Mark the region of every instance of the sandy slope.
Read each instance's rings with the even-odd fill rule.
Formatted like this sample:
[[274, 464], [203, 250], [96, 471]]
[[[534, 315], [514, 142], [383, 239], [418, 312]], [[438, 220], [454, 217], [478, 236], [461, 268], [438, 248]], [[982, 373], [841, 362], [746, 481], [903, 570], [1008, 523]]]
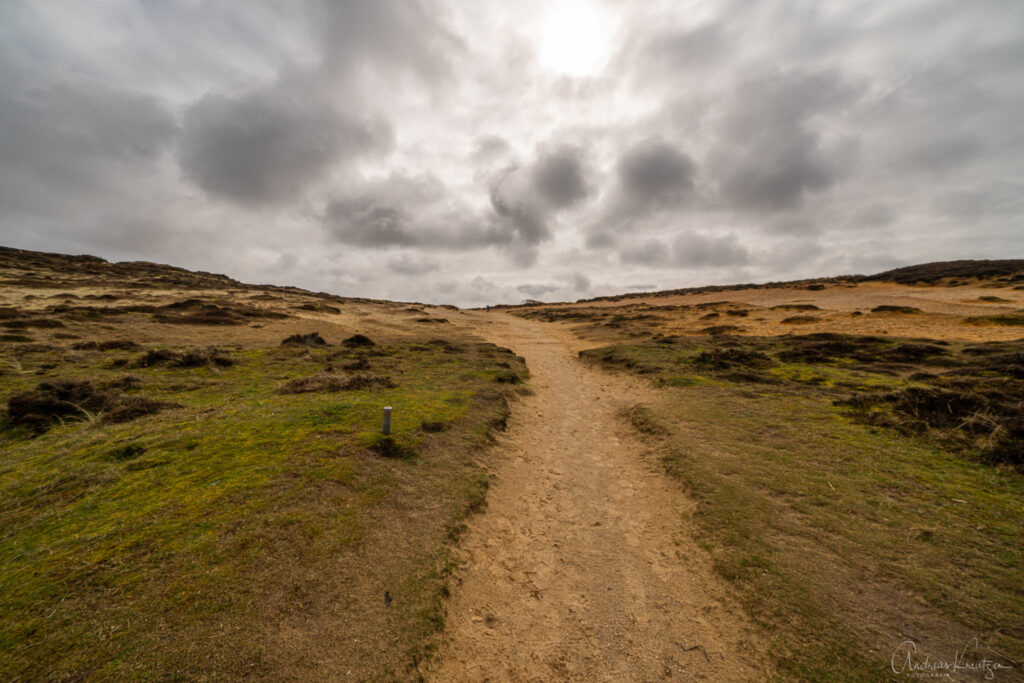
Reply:
[[527, 680], [761, 680], [769, 674], [763, 639], [731, 601], [705, 556], [686, 531], [691, 504], [660, 468], [619, 414], [642, 398], [646, 389], [631, 380], [590, 369], [574, 358], [580, 342], [558, 326], [527, 321], [500, 313], [478, 313], [465, 316], [487, 339], [511, 348], [527, 359], [536, 393], [519, 404], [494, 456], [493, 478], [486, 511], [471, 520], [470, 531], [461, 545], [462, 561], [448, 610], [446, 639], [426, 676], [436, 681]]

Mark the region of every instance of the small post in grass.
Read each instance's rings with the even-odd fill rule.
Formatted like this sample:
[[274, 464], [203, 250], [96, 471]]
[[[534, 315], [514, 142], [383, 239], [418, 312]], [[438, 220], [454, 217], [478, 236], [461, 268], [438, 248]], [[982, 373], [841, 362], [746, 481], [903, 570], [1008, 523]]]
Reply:
[[392, 408], [389, 406], [383, 408], [382, 434], [389, 435], [391, 432], [391, 424]]

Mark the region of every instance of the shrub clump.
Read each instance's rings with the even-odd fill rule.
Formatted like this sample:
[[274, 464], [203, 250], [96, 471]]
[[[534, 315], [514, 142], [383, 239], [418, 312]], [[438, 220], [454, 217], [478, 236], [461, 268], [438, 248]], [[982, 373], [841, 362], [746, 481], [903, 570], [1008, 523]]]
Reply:
[[51, 318], [41, 317], [26, 318], [6, 320], [0, 324], [4, 327], [10, 329], [17, 329], [38, 328], [42, 329], [63, 328], [64, 324], [59, 320]]
[[989, 316], [971, 317], [966, 319], [964, 322], [968, 324], [981, 325], [1020, 326], [1024, 326], [1024, 315], [993, 315]]
[[376, 346], [376, 343], [367, 336], [360, 334], [356, 334], [342, 341], [342, 345], [347, 348], [371, 347]]
[[397, 385], [387, 376], [380, 376], [367, 372], [362, 372], [347, 376], [328, 373], [321, 373], [306, 377], [291, 380], [281, 387], [280, 392], [287, 394], [309, 393], [316, 392], [334, 392], [346, 390], [357, 390], [375, 388], [392, 388]]
[[133, 341], [129, 340], [108, 340], [103, 342], [89, 341], [76, 343], [71, 347], [75, 350], [94, 350], [101, 351], [118, 350], [131, 351], [139, 349], [139, 345]]
[[13, 424], [26, 427], [36, 433], [42, 433], [55, 423], [67, 417], [86, 417], [91, 414], [100, 415], [107, 422], [123, 422], [156, 412], [173, 405], [138, 396], [126, 396], [114, 387], [97, 387], [91, 381], [61, 380], [40, 383], [36, 388], [13, 395], [8, 399], [8, 417]]
[[137, 365], [141, 367], [151, 367], [161, 365], [166, 365], [171, 367], [192, 368], [208, 366], [219, 367], [231, 367], [235, 361], [216, 348], [198, 348], [185, 350], [155, 349], [151, 350], [138, 359]]
[[391, 435], [378, 437], [369, 447], [370, 450], [385, 458], [405, 458], [412, 457], [416, 455], [415, 451], [405, 447], [398, 443]]
[[304, 347], [319, 347], [326, 346], [327, 342], [323, 338], [318, 332], [313, 332], [308, 334], [295, 334], [288, 337], [281, 342], [281, 346]]
[[712, 336], [730, 335], [742, 331], [741, 327], [733, 325], [719, 325], [715, 326], [711, 326], [702, 328], [697, 332]]
[[1020, 410], [1021, 386], [1010, 383], [1003, 392], [982, 386], [967, 386], [963, 389], [938, 387], [908, 387], [896, 392], [880, 395], [860, 394], [845, 400], [836, 401], [836, 405], [850, 408], [855, 416], [866, 422], [894, 428], [905, 433], [922, 434], [932, 430], [951, 446], [974, 452], [979, 459], [990, 464], [1007, 464], [1019, 468], [1024, 466], [1024, 418]]
[[763, 353], [739, 348], [723, 348], [700, 352], [693, 360], [693, 364], [709, 366], [715, 369], [730, 369], [738, 366], [743, 367], [763, 367], [773, 363], [772, 359]]
[[772, 310], [804, 311], [809, 311], [822, 310], [817, 305], [809, 304], [782, 304], [778, 305], [772, 306]]
[[206, 302], [200, 299], [186, 299], [160, 307], [154, 314], [154, 320], [161, 323], [203, 325], [241, 325], [253, 319], [262, 318], [282, 319], [290, 316], [274, 310], [234, 304], [220, 305]]
[[873, 313], [900, 313], [909, 314], [922, 313], [921, 309], [915, 307], [895, 305], [879, 305], [870, 310]]

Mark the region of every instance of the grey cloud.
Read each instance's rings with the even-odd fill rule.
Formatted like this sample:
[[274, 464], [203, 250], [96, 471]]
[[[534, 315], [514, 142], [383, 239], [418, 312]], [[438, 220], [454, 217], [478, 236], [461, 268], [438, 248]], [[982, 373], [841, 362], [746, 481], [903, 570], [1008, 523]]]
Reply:
[[776, 214], [768, 217], [765, 226], [768, 232], [776, 234], [792, 234], [809, 235], [819, 233], [820, 229], [818, 223], [812, 216], [799, 212], [797, 213], [786, 213]]
[[638, 244], [624, 248], [620, 253], [620, 259], [623, 263], [637, 265], [660, 266], [668, 264], [670, 259], [670, 247], [664, 241], [657, 239], [650, 239]]
[[527, 266], [536, 261], [536, 246], [552, 238], [550, 224], [552, 217], [580, 203], [588, 197], [591, 191], [587, 178], [587, 167], [583, 159], [583, 149], [566, 145], [558, 145], [540, 149], [535, 159], [527, 166], [511, 165], [492, 175], [490, 180], [489, 197], [494, 216], [504, 231], [512, 235], [512, 242], [517, 248], [508, 251], [514, 263]]
[[484, 294], [492, 292], [498, 287], [495, 284], [481, 275], [477, 275], [471, 280], [470, 285], [474, 290]]
[[917, 140], [915, 144], [904, 151], [901, 162], [910, 168], [924, 168], [939, 171], [946, 170], [960, 165], [984, 153], [986, 144], [976, 135], [968, 132], [947, 136], [936, 137], [933, 130], [930, 135], [923, 140]]
[[479, 161], [488, 161], [497, 157], [507, 154], [511, 148], [509, 142], [503, 137], [496, 135], [485, 135], [475, 139], [473, 143], [473, 148], [472, 155], [475, 160]]
[[692, 192], [694, 186], [695, 164], [689, 157], [674, 146], [660, 138], [649, 138], [631, 147], [623, 154], [618, 163], [617, 170], [620, 181], [628, 201], [634, 201], [645, 206], [658, 202], [672, 201]]
[[528, 244], [535, 244], [550, 238], [551, 235], [547, 225], [545, 209], [538, 201], [532, 186], [525, 178], [525, 173], [521, 168], [511, 167], [500, 173], [491, 186], [489, 193], [490, 203], [495, 214], [519, 236], [521, 242]]
[[588, 249], [602, 250], [607, 249], [616, 245], [618, 241], [616, 236], [609, 230], [602, 228], [594, 229], [587, 233], [584, 243]]
[[937, 216], [959, 220], [975, 221], [985, 217], [1002, 215], [1011, 216], [1024, 214], [1024, 183], [999, 183], [981, 187], [952, 188], [937, 193], [932, 203], [932, 210]]
[[[587, 246], [593, 248], [606, 248], [614, 245], [618, 235], [628, 228], [636, 229], [638, 223], [650, 217], [657, 217], [669, 211], [680, 209], [695, 196], [696, 163], [675, 145], [659, 137], [651, 137], [628, 146], [620, 155], [615, 165], [615, 183], [607, 195], [602, 212], [590, 227], [586, 238]], [[631, 247], [626, 252], [638, 262], [647, 262], [645, 257], [636, 252], [636, 247]]]
[[722, 26], [715, 23], [708, 23], [695, 28], [677, 29], [665, 31], [650, 37], [640, 36], [644, 44], [643, 56], [648, 61], [645, 66], [651, 65], [674, 71], [698, 68], [721, 58], [727, 47], [726, 39]]
[[828, 149], [811, 123], [811, 117], [834, 109], [850, 101], [856, 92], [837, 71], [816, 73], [786, 72], [750, 77], [741, 85], [720, 133], [712, 164], [719, 178], [722, 199], [726, 206], [745, 210], [774, 211], [797, 208], [806, 195], [832, 185], [849, 161], [848, 148]]
[[538, 247], [534, 245], [526, 245], [513, 243], [504, 248], [505, 253], [508, 257], [512, 265], [521, 268], [527, 268], [535, 265], [539, 259], [540, 251]]
[[[496, 284], [486, 298], [515, 301], [515, 283], [558, 284], [558, 296], [578, 285], [572, 271], [587, 273], [594, 291], [607, 294], [675, 268], [674, 282], [741, 277], [785, 279], [799, 272], [839, 272], [969, 255], [993, 259], [1018, 247], [1023, 206], [1024, 23], [1014, 2], [900, 1], [873, 4], [722, 0], [693, 13], [679, 3], [613, 3], [621, 28], [605, 42], [612, 53], [604, 72], [583, 79], [559, 75], [537, 58], [529, 8], [493, 0], [462, 4], [448, 0], [252, 0], [243, 11], [226, 3], [6, 3], [0, 27], [0, 232], [11, 246], [153, 260], [322, 289], [457, 302], [484, 300], [468, 281], [478, 272]], [[874, 254], [872, 244], [885, 242], [895, 256]]]
[[855, 224], [871, 226], [884, 226], [892, 223], [895, 218], [891, 209], [887, 204], [875, 202], [866, 205], [856, 211], [853, 217]]
[[449, 295], [457, 291], [459, 284], [457, 281], [451, 280], [445, 280], [436, 282], [435, 289], [442, 294]]
[[[397, 76], [410, 73], [429, 85], [444, 80], [450, 72], [450, 57], [460, 50], [461, 42], [439, 19], [443, 13], [431, 2], [415, 0], [399, 3], [384, 3], [373, 0], [312, 0], [305, 5], [314, 32], [320, 35], [318, 61], [282, 65], [274, 85], [238, 95], [212, 91], [185, 109], [179, 162], [185, 174], [211, 195], [255, 206], [297, 201], [333, 167], [370, 152], [390, 150], [394, 137], [390, 123], [379, 115], [367, 114], [367, 89], [376, 89], [382, 79], [393, 84]], [[337, 105], [344, 100], [344, 111]]]
[[558, 290], [557, 286], [534, 284], [524, 284], [516, 287], [516, 291], [534, 297], [540, 297], [547, 293]]
[[673, 245], [673, 260], [677, 265], [690, 268], [715, 267], [731, 265], [742, 265], [750, 262], [750, 255], [746, 248], [740, 244], [735, 234], [731, 234], [721, 237], [714, 237], [700, 233], [692, 232], [686, 232], [677, 237]]
[[433, 249], [470, 249], [512, 243], [517, 235], [509, 226], [478, 218], [470, 208], [454, 197], [436, 177], [429, 175], [415, 177], [393, 174], [387, 177], [350, 188], [348, 192], [331, 200], [325, 208], [323, 222], [332, 238], [341, 243], [373, 248], [412, 246]]
[[589, 290], [591, 286], [591, 280], [585, 273], [576, 272], [571, 275], [571, 284], [575, 292], [585, 292]]
[[388, 262], [388, 268], [392, 271], [403, 275], [418, 276], [436, 271], [440, 268], [440, 264], [436, 261], [430, 259], [409, 257], [411, 256], [404, 254], [400, 257], [392, 260]]
[[542, 154], [536, 162], [532, 170], [534, 186], [547, 203], [557, 209], [568, 207], [587, 197], [589, 193], [585, 176], [585, 171], [580, 150], [569, 146], [562, 146], [555, 150]]
[[386, 122], [348, 120], [315, 96], [305, 99], [291, 95], [284, 89], [276, 87], [234, 98], [216, 94], [207, 95], [189, 107], [184, 114], [184, 128], [180, 146], [180, 163], [184, 172], [209, 194], [248, 204], [266, 204], [297, 199], [333, 165], [369, 151], [389, 148], [392, 138], [390, 126]]
[[324, 62], [327, 70], [349, 72], [369, 68], [376, 70], [389, 69], [410, 72], [427, 82], [443, 81], [451, 75], [451, 57], [464, 51], [463, 41], [443, 23], [447, 11], [440, 3], [427, 0], [411, 0], [403, 2], [381, 2], [377, 0], [321, 0], [316, 3], [323, 28]]
[[747, 249], [739, 243], [738, 238], [733, 234], [717, 237], [695, 232], [683, 232], [675, 237], [671, 245], [662, 239], [652, 238], [622, 249], [619, 255], [621, 262], [626, 264], [662, 267], [676, 266], [686, 269], [694, 269], [748, 264], [752, 258]]
[[[5, 65], [0, 72], [5, 83], [0, 93], [0, 164], [5, 174], [22, 177], [37, 185], [41, 183], [51, 190], [69, 185], [91, 188], [101, 185], [107, 174], [120, 168], [129, 168], [148, 165], [171, 143], [177, 133], [177, 125], [167, 106], [155, 97], [123, 91], [95, 83], [25, 80], [13, 65]], [[9, 180], [4, 184], [10, 187], [13, 181]]]

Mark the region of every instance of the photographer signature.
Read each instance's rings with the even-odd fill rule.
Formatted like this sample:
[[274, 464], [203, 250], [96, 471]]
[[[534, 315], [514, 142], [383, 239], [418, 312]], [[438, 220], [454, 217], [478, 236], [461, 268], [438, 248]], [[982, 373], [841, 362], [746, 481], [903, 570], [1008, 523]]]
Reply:
[[917, 645], [909, 640], [900, 644], [893, 653], [890, 664], [893, 672], [897, 674], [907, 674], [917, 677], [948, 677], [951, 673], [970, 672], [982, 673], [985, 680], [993, 680], [999, 670], [1014, 668], [1009, 665], [983, 657], [979, 659], [968, 659], [968, 652], [979, 647], [978, 638], [973, 638], [960, 650], [956, 651], [952, 660], [933, 658], [928, 654], [919, 655]]

